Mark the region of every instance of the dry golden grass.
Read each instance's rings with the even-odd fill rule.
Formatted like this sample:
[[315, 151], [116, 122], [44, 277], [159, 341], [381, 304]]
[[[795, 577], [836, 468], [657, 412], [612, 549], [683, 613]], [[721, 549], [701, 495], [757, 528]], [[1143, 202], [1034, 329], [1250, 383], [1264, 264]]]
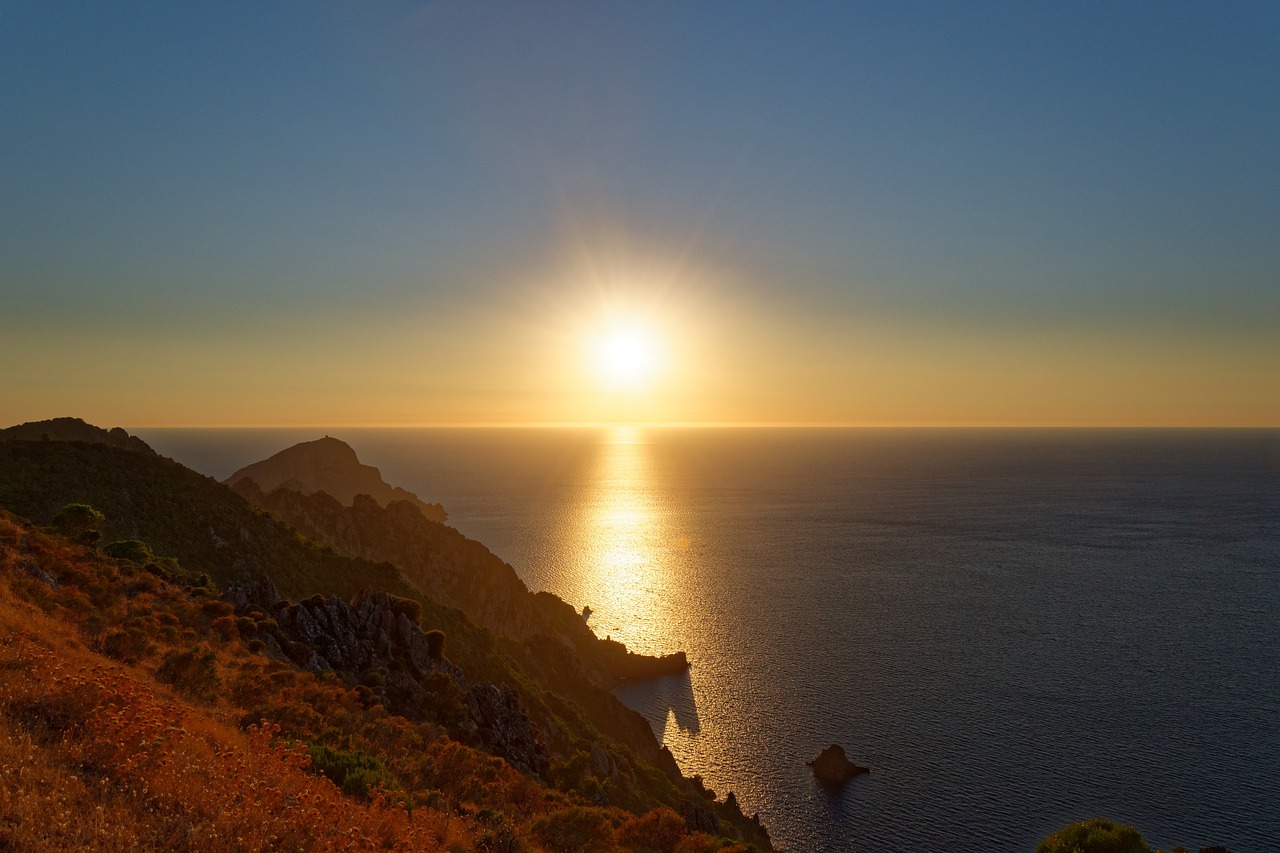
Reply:
[[44, 639], [55, 629], [42, 614], [18, 611], [11, 601], [0, 599], [0, 848], [20, 850], [198, 850], [206, 852], [271, 850], [438, 850], [441, 815], [423, 809], [411, 815], [377, 796], [369, 805], [345, 798], [329, 780], [305, 773], [306, 754], [274, 742], [275, 727], [255, 727], [242, 733], [166, 695], [123, 666], [65, 642], [53, 647]]
[[[665, 809], [639, 818], [615, 808], [594, 808], [522, 776], [501, 760], [451, 739], [437, 726], [393, 716], [354, 689], [249, 652], [241, 642], [226, 604], [33, 528], [0, 511], [0, 851], [373, 851], [577, 851], [586, 844], [599, 853], [633, 849], [650, 853], [737, 853], [746, 849], [686, 830], [681, 819]], [[397, 790], [376, 789], [366, 798], [351, 798], [308, 764], [307, 743], [362, 750], [382, 763]], [[210, 661], [200, 678], [156, 680], [173, 655], [186, 653]], [[249, 707], [271, 718], [241, 729]]]

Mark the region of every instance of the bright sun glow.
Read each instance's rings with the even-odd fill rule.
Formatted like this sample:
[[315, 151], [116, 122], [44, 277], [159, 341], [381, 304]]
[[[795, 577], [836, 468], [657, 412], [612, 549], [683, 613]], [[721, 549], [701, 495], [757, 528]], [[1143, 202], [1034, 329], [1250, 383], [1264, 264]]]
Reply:
[[594, 354], [601, 377], [611, 386], [633, 389], [644, 387], [654, 376], [659, 365], [658, 347], [653, 336], [643, 329], [627, 326], [614, 326], [601, 335], [597, 342]]

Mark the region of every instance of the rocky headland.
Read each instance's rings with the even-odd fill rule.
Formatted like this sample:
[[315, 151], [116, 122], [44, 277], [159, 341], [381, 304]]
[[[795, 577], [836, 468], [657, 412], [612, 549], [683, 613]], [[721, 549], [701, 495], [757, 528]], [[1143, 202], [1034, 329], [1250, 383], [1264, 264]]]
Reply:
[[354, 449], [339, 439], [326, 436], [320, 439], [300, 443], [281, 451], [266, 459], [239, 469], [224, 482], [234, 485], [246, 479], [250, 480], [266, 493], [281, 487], [306, 495], [322, 491], [348, 507], [359, 494], [369, 496], [380, 506], [386, 507], [390, 502], [406, 502], [414, 506], [427, 518], [434, 521], [444, 521], [447, 516], [442, 504], [425, 502], [411, 491], [385, 483], [378, 468], [360, 463]]
[[[239, 494], [312, 539], [340, 551], [370, 560], [394, 564], [407, 578], [437, 600], [466, 612], [472, 621], [498, 635], [525, 643], [544, 637], [575, 652], [584, 674], [599, 686], [611, 688], [622, 682], [681, 672], [689, 665], [684, 651], [656, 657], [631, 653], [623, 643], [597, 637], [578, 611], [551, 593], [532, 593], [509, 565], [482, 545], [421, 511], [421, 502], [394, 500], [384, 504], [362, 493], [345, 502], [323, 489], [306, 491], [290, 484], [323, 482], [326, 471], [347, 470], [358, 463], [354, 449], [335, 438], [295, 446], [272, 457], [276, 477], [287, 476], [283, 483], [267, 491], [255, 477], [241, 474], [256, 470], [256, 465], [249, 466], [227, 480]], [[306, 453], [290, 452], [305, 447]]]

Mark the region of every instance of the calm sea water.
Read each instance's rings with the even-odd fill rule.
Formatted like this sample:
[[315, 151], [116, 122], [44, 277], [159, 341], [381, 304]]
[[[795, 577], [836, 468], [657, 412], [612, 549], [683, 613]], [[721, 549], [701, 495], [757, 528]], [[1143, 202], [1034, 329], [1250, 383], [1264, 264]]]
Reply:
[[[390, 481], [445, 504], [453, 524], [512, 563], [530, 586], [593, 608], [591, 626], [644, 652], [687, 651], [694, 665], [689, 675], [624, 689], [619, 696], [646, 716], [685, 769], [759, 813], [779, 844], [796, 851], [1027, 851], [1054, 827], [1100, 814], [1137, 826], [1154, 846], [1224, 844], [1237, 853], [1280, 852], [1280, 431], [1102, 431], [614, 430], [335, 430]], [[164, 454], [218, 478], [318, 431], [143, 431], [138, 432]], [[835, 793], [816, 785], [804, 762], [835, 741], [873, 772]]]

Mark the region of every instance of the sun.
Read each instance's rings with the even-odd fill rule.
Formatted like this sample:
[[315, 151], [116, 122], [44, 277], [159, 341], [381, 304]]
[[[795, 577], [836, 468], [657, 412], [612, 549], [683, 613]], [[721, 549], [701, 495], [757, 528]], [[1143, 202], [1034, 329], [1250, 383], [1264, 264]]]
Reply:
[[596, 342], [593, 355], [600, 378], [610, 387], [634, 390], [642, 388], [651, 382], [659, 368], [659, 347], [656, 339], [651, 332], [641, 327], [632, 325], [615, 325], [600, 334]]

